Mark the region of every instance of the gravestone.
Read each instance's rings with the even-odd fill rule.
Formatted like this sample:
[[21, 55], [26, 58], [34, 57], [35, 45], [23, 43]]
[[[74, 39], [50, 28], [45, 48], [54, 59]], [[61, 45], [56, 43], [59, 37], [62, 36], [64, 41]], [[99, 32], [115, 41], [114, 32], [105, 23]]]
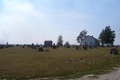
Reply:
[[111, 50], [110, 48], [110, 53], [108, 54], [118, 54], [118, 50], [114, 48], [112, 48]]
[[115, 48], [118, 48], [118, 46], [115, 46]]
[[33, 46], [30, 47], [33, 48]]
[[67, 44], [66, 48], [70, 48], [69, 44], [68, 46]]
[[40, 46], [38, 51], [43, 51], [43, 48], [41, 47]]
[[47, 50], [46, 48], [46, 52], [49, 52], [48, 48]]
[[14, 47], [14, 45], [11, 46]]
[[36, 46], [33, 46], [32, 49], [37, 49]]
[[52, 45], [53, 49], [57, 49], [57, 48], [54, 44], [53, 47]]
[[76, 45], [71, 46], [74, 48], [75, 46]]
[[84, 48], [82, 49], [87, 50], [87, 47], [85, 46], [82, 47]]
[[93, 49], [93, 45], [92, 47], [90, 44], [89, 49]]
[[0, 48], [1, 49], [3, 49], [5, 47], [1, 45]]
[[59, 45], [56, 46], [59, 47]]
[[25, 48], [23, 45], [22, 48]]
[[29, 47], [31, 47], [31, 45], [26, 45]]
[[8, 46], [5, 46], [5, 48], [8, 48]]
[[79, 50], [79, 46], [76, 46], [76, 50]]

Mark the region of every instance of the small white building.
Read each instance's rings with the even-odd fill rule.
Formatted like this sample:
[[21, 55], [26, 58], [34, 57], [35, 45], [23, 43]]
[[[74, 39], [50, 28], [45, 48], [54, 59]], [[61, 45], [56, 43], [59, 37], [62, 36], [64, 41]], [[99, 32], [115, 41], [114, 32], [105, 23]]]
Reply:
[[82, 44], [85, 45], [90, 45], [94, 46], [98, 44], [96, 43], [99, 43], [99, 41], [95, 38], [92, 36], [87, 36], [82, 40]]

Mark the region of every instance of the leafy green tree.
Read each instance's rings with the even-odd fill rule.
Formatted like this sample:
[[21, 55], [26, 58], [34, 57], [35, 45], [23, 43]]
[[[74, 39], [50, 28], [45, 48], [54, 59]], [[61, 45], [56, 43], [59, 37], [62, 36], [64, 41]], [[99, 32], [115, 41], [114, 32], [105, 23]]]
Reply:
[[115, 31], [112, 31], [110, 27], [111, 26], [106, 26], [105, 30], [103, 29], [99, 36], [100, 42], [103, 44], [101, 45], [106, 44], [113, 44], [114, 40], [116, 36], [115, 35]]
[[99, 40], [102, 44], [103, 47], [105, 39], [104, 33], [105, 35], [105, 30], [103, 29], [99, 36]]
[[83, 32], [82, 30], [77, 38], [77, 42], [81, 44], [82, 44], [82, 40], [86, 37], [87, 33], [86, 29], [85, 31], [84, 29]]
[[58, 40], [57, 45], [62, 46], [63, 46], [63, 43], [62, 36], [61, 34], [58, 38]]

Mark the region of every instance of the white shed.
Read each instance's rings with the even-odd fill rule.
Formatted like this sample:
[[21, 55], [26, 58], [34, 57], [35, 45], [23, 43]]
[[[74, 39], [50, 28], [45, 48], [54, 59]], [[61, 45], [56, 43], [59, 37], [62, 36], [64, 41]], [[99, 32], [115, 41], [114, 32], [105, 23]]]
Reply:
[[82, 40], [82, 44], [85, 45], [91, 45], [95, 46], [99, 41], [95, 38], [92, 36], [87, 36]]

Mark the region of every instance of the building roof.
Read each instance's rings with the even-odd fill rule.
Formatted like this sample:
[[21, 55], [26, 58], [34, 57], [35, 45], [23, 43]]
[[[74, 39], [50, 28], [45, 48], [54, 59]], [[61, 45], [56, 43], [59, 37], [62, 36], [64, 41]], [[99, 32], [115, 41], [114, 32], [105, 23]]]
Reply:
[[96, 41], [100, 41], [99, 40], [92, 36], [88, 35], [89, 36], [86, 36], [83, 40], [87, 37], [90, 37], [96, 40]]
[[43, 42], [52, 42], [52, 40], [46, 40]]

